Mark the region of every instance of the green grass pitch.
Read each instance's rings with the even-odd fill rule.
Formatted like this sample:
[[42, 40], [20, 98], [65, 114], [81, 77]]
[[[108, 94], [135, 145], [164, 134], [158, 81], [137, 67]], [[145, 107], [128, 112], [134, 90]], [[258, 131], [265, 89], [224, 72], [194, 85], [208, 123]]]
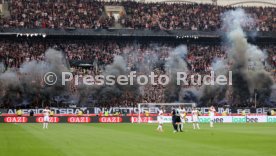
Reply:
[[42, 124], [0, 124], [0, 156], [181, 156], [248, 156], [276, 156], [276, 123], [245, 123], [243, 124], [216, 124], [214, 128], [209, 128], [209, 124], [201, 124], [201, 130], [193, 130], [191, 124], [185, 124], [186, 128], [183, 133], [173, 133], [171, 124], [165, 124], [163, 134], [156, 131], [157, 124], [49, 124], [49, 129], [45, 130], [42, 129]]

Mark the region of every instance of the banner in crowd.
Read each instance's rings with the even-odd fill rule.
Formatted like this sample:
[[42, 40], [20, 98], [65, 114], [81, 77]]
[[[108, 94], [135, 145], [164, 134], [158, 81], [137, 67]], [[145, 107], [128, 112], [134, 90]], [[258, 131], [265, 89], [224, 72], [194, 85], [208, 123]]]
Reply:
[[[51, 116], [49, 122], [52, 123], [138, 123], [139, 121], [139, 117], [119, 116], [94, 117], [82, 116], [73, 116], [69, 117], [63, 116], [53, 116], [52, 118]], [[216, 116], [215, 118], [215, 122], [218, 123], [262, 123], [267, 122], [272, 123], [276, 123], [276, 116]], [[11, 116], [0, 116], [0, 123], [42, 123], [44, 119], [42, 118], [44, 117], [33, 117]], [[156, 118], [157, 117], [140, 117], [140, 122], [143, 123], [157, 123]], [[211, 119], [207, 116], [200, 116], [199, 118], [199, 122], [202, 123], [209, 123]], [[170, 117], [172, 116], [164, 116], [163, 118], [163, 122], [166, 123], [171, 123], [172, 118]], [[191, 123], [192, 121], [191, 116], [186, 117], [186, 122]]]
[[[113, 114], [117, 112], [119, 112], [122, 114], [127, 114], [131, 113], [138, 114], [139, 110], [137, 107], [113, 107], [105, 108], [95, 107], [89, 108], [83, 107], [85, 108], [51, 108], [51, 110], [53, 110], [55, 114], [76, 114], [81, 110], [86, 114], [98, 114], [101, 112], [107, 111], [110, 113], [108, 114]], [[270, 109], [265, 107], [261, 108], [227, 108], [219, 107], [215, 109], [217, 109], [217, 113], [221, 113], [225, 111], [229, 114], [233, 113], [238, 114], [242, 114], [240, 113], [244, 110], [246, 114], [254, 113], [255, 114], [266, 114], [269, 110]], [[157, 113], [160, 109], [160, 107], [141, 107], [140, 113], [148, 112], [151, 113]], [[43, 108], [40, 108], [36, 109], [20, 109], [22, 110], [24, 114], [29, 114], [31, 110], [36, 114], [41, 114], [43, 110]], [[1, 114], [2, 113], [11, 114], [16, 114], [16, 109], [0, 109]], [[199, 110], [203, 114], [207, 114], [209, 110], [209, 107], [200, 107]], [[193, 108], [189, 107], [185, 107], [187, 111], [187, 112], [191, 112]], [[171, 108], [167, 108], [166, 112], [169, 113], [171, 112]]]

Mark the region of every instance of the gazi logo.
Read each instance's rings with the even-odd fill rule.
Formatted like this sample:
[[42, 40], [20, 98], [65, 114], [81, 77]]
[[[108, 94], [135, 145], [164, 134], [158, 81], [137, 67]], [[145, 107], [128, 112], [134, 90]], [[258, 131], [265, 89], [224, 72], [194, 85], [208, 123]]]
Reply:
[[4, 122], [11, 123], [25, 123], [29, 120], [28, 119], [27, 117], [5, 117], [4, 120]]

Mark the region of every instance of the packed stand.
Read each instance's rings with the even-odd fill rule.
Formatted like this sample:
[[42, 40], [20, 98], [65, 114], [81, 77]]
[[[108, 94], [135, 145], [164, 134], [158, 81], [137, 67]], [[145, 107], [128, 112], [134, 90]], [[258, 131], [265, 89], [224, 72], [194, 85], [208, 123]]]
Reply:
[[[126, 27], [140, 29], [154, 29], [173, 30], [178, 29], [189, 30], [212, 31], [217, 30], [221, 28], [221, 20], [220, 20], [222, 13], [235, 8], [227, 6], [217, 6], [205, 4], [195, 4], [175, 3], [171, 4], [161, 3], [150, 3], [146, 4], [134, 2], [123, 2], [123, 5], [126, 9], [126, 16], [121, 19], [121, 23]], [[259, 7], [244, 7], [245, 11], [251, 15], [256, 21], [256, 27], [248, 27], [247, 30], [268, 31], [275, 31], [276, 29], [275, 23], [276, 19], [275, 13], [275, 8], [269, 7], [265, 8]]]
[[[17, 40], [0, 40], [0, 61], [3, 63], [7, 70], [10, 68], [19, 68], [23, 62], [34, 60], [43, 60], [45, 52], [49, 47], [62, 51], [65, 57], [70, 63], [72, 72], [77, 75], [82, 74], [89, 74], [93, 75], [100, 74], [105, 68], [105, 66], [113, 62], [114, 55], [120, 55], [125, 58], [129, 70], [137, 70], [139, 74], [145, 74], [149, 71], [153, 71], [158, 75], [165, 74], [164, 63], [169, 56], [169, 55], [180, 43], [172, 41], [160, 42], [140, 41], [142, 42], [108, 40], [104, 42], [100, 40], [78, 40], [36, 40], [32, 39], [28, 40], [19, 39]], [[227, 58], [225, 47], [217, 44], [187, 44], [188, 50], [186, 61], [190, 70], [191, 74], [208, 74], [212, 69], [211, 65], [214, 58]], [[130, 92], [125, 92], [123, 96], [120, 99], [116, 98], [106, 101], [101, 101], [101, 106], [115, 106], [119, 104], [121, 106], [134, 106], [140, 102], [165, 102], [165, 86], [159, 85], [146, 85], [139, 88], [140, 96], [136, 97]], [[262, 49], [267, 51], [268, 55], [268, 61], [271, 66], [266, 64], [266, 68], [269, 73], [270, 71], [275, 81], [276, 76], [275, 72], [276, 58], [276, 46], [272, 44], [268, 44], [264, 45], [259, 45]], [[70, 96], [77, 96], [80, 94], [78, 88], [72, 84], [70, 86]], [[82, 67], [77, 64], [81, 63], [93, 65], [89, 67]], [[231, 93], [229, 93], [228, 97], [232, 97]], [[182, 86], [188, 88], [192, 86]], [[146, 66], [141, 66], [146, 63]]]
[[103, 15], [103, 11], [104, 3], [96, 1], [79, 1], [71, 0], [51, 1], [29, 0], [12, 0], [9, 5], [10, 14], [11, 14], [10, 18], [1, 18], [0, 23], [4, 28], [51, 28], [55, 29], [60, 28], [62, 29], [67, 28], [95, 29], [106, 28], [111, 27], [114, 23], [114, 16], [107, 16]]
[[[158, 66], [158, 62], [165, 62], [169, 55], [177, 46], [181, 45], [181, 43], [170, 41], [162, 42], [140, 41], [142, 42], [125, 41], [107, 40], [109, 41], [97, 40], [49, 40], [45, 41], [32, 39], [28, 40], [20, 39], [16, 41], [12, 40], [0, 40], [0, 54], [1, 62], [3, 62], [7, 68], [19, 68], [22, 63], [26, 61], [37, 60], [43, 60], [45, 51], [49, 48], [53, 48], [64, 52], [67, 60], [74, 66], [81, 63], [87, 63], [98, 67], [98, 70], [103, 70], [105, 66], [113, 62], [114, 55], [122, 55], [127, 61], [128, 69], [133, 70], [138, 68], [136, 63], [143, 64], [147, 64], [150, 68], [154, 69]], [[190, 71], [197, 73], [202, 73], [210, 71], [212, 69], [211, 65], [214, 58], [226, 58], [226, 47], [216, 44], [211, 44], [203, 43], [201, 44], [187, 44], [188, 51], [186, 59]], [[260, 44], [259, 47], [268, 53], [267, 61], [273, 68], [269, 68], [268, 64], [266, 64], [266, 69], [269, 70], [276, 68], [276, 56], [275, 52], [276, 46], [272, 44]], [[142, 69], [146, 71], [151, 69]]]
[[[84, 0], [62, 0], [58, 1], [24, 0], [11, 0], [9, 5], [10, 15], [12, 16], [0, 19], [0, 23], [1, 27], [8, 28], [59, 28], [63, 29], [68, 28], [95, 29], [100, 29], [114, 27], [115, 23], [115, 17], [111, 14], [107, 15], [104, 10], [104, 5], [113, 5], [124, 6], [125, 12], [121, 12], [118, 23], [122, 25], [125, 28], [142, 29], [175, 30], [179, 29], [184, 30], [215, 31], [221, 27], [221, 22], [220, 18], [222, 13], [235, 8], [227, 6], [217, 6], [206, 4], [196, 4], [174, 3], [170, 4], [166, 3], [140, 3], [131, 1], [121, 2], [104, 2]], [[276, 18], [275, 13], [276, 11], [274, 7], [244, 7], [245, 11], [251, 15], [256, 21], [256, 27], [248, 27], [247, 30], [268, 31], [276, 31], [276, 25], [275, 27]]]

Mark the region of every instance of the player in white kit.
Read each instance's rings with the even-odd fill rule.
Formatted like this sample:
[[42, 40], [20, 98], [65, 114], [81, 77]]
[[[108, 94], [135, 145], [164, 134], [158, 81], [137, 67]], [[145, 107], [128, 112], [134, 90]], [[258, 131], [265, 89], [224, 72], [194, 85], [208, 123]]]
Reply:
[[213, 128], [214, 126], [214, 121], [216, 109], [215, 110], [214, 106], [211, 106], [209, 109], [210, 123], [210, 127]]
[[46, 107], [43, 111], [44, 120], [43, 123], [43, 130], [44, 128], [48, 129], [48, 125], [49, 119], [50, 111], [48, 107]]
[[185, 129], [184, 128], [185, 119], [186, 115], [186, 109], [182, 106], [183, 107], [179, 107], [179, 110], [181, 122], [181, 130]]
[[196, 129], [197, 126], [197, 129], [200, 129], [198, 121], [199, 112], [194, 106], [192, 110], [192, 115], [193, 129]]
[[157, 117], [158, 123], [157, 131], [162, 132], [163, 132], [163, 114], [164, 112], [162, 108], [159, 110], [159, 112]]

